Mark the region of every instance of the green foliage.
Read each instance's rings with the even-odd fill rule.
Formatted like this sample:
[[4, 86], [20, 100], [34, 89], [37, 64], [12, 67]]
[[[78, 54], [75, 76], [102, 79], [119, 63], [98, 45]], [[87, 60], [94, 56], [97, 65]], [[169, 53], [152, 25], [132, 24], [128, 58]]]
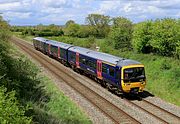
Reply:
[[79, 24], [72, 23], [68, 24], [68, 25], [65, 30], [65, 35], [74, 37], [78, 36], [78, 32], [80, 29], [80, 25]]
[[151, 51], [152, 47], [150, 44], [150, 42], [152, 38], [152, 21], [146, 21], [144, 22], [143, 22], [136, 24], [134, 28], [133, 35], [132, 43], [133, 49], [139, 52], [146, 53], [150, 53], [152, 50]]
[[31, 118], [24, 116], [25, 114], [26, 109], [25, 109], [22, 107], [20, 107], [18, 102], [15, 96], [15, 91], [9, 92], [7, 92], [7, 89], [3, 87], [0, 87], [0, 123], [3, 124], [10, 124], [8, 123], [15, 124], [30, 124], [32, 122]]
[[86, 23], [92, 27], [94, 31], [94, 36], [97, 37], [103, 37], [107, 36], [107, 35], [109, 32], [110, 27], [109, 26], [110, 21], [111, 21], [109, 16], [107, 16], [99, 14], [89, 14], [87, 18], [86, 16]]
[[13, 26], [11, 27], [11, 31], [16, 32], [22, 32], [22, 35], [30, 35], [43, 37], [44, 36], [59, 36], [64, 35], [64, 33], [61, 27], [53, 24], [47, 25], [49, 26], [45, 26], [41, 24], [40, 25], [34, 26], [27, 26], [29, 27], [21, 26]]
[[1, 15], [0, 17], [0, 36], [1, 40], [7, 41], [9, 39], [10, 35], [9, 29], [9, 25], [2, 17]]
[[153, 32], [151, 42], [152, 40], [151, 45], [156, 53], [161, 54], [159, 55], [169, 56], [173, 56], [176, 49], [176, 44], [179, 40], [180, 42], [180, 37], [178, 36], [180, 29], [178, 28], [177, 21], [173, 19], [170, 19], [166, 18], [168, 19], [156, 20], [154, 23], [153, 28]]
[[179, 59], [180, 59], [180, 41], [179, 41], [176, 46], [175, 57]]
[[157, 20], [153, 22], [154, 21], [149, 21], [140, 23], [136, 25], [135, 26], [133, 34], [133, 43], [132, 41], [133, 47], [134, 49], [139, 52], [146, 53], [150, 53], [150, 52], [165, 56], [176, 56], [178, 59], [179, 55], [179, 51], [180, 37], [180, 23], [178, 23], [178, 20], [166, 18], [166, 19]]
[[65, 25], [66, 29], [70, 24], [75, 24], [75, 21], [71, 20], [68, 20]]
[[77, 36], [80, 38], [86, 38], [93, 35], [94, 34], [93, 31], [92, 27], [88, 26], [80, 26], [80, 28], [78, 32], [77, 31]]
[[108, 36], [108, 42], [113, 43], [115, 49], [124, 49], [129, 48], [127, 49], [131, 48], [132, 31], [132, 22], [129, 20], [125, 18], [121, 17], [116, 17], [118, 18], [114, 18], [113, 21], [113, 25], [111, 30]]
[[66, 43], [71, 44], [78, 46], [89, 48], [95, 49], [95, 44], [96, 40], [95, 37], [91, 36], [90, 36], [87, 38], [83, 38], [71, 37], [64, 36], [60, 37], [46, 37], [53, 40], [56, 40], [62, 42], [62, 41]]
[[160, 69], [164, 70], [162, 69], [167, 70], [168, 70], [172, 67], [171, 66], [166, 60], [164, 60], [161, 65], [160, 68]]

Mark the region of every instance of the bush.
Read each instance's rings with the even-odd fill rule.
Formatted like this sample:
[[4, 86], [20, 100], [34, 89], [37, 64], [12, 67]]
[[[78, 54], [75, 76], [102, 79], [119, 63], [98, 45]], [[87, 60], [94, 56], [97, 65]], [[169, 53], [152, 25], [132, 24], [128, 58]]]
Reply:
[[136, 25], [135, 26], [133, 34], [133, 41], [132, 43], [134, 50], [139, 52], [146, 53], [153, 53], [165, 56], [173, 56], [179, 58], [179, 46], [180, 39], [179, 35], [180, 29], [180, 23], [178, 23], [178, 20], [166, 18], [166, 19], [157, 20], [153, 22], [154, 21], [148, 21], [140, 23]]
[[162, 62], [160, 69], [164, 70], [168, 70], [171, 69], [171, 66], [168, 61], [165, 60], [163, 61]]
[[152, 21], [145, 21], [147, 22], [143, 22], [136, 24], [138, 25], [135, 25], [133, 33], [132, 45], [134, 50], [138, 52], [147, 53], [149, 53], [153, 51], [151, 50], [152, 48], [150, 45], [150, 44], [152, 37]]
[[153, 25], [153, 32], [151, 41], [151, 46], [152, 46], [155, 53], [166, 56], [173, 56], [176, 50], [176, 46], [178, 41], [180, 41], [180, 37], [178, 35], [178, 31], [180, 31], [178, 28], [177, 21], [178, 20], [170, 19], [164, 19], [160, 20], [156, 20]]
[[80, 29], [80, 25], [78, 24], [72, 23], [68, 25], [65, 30], [65, 35], [74, 37], [78, 36], [78, 32]]
[[108, 41], [112, 43], [113, 43], [115, 49], [124, 49], [129, 48], [127, 49], [131, 48], [132, 31], [132, 22], [129, 20], [125, 18], [119, 17], [115, 18], [114, 17], [113, 25], [111, 30], [108, 36]]
[[11, 123], [12, 124], [30, 124], [32, 122], [31, 118], [25, 116], [25, 110], [29, 109], [28, 108], [24, 109], [23, 107], [20, 107], [18, 102], [15, 96], [15, 91], [9, 92], [7, 92], [7, 89], [3, 87], [0, 87], [0, 101], [1, 99], [0, 104], [0, 123], [3, 124]]
[[91, 33], [91, 30], [89, 26], [81, 26], [77, 34], [78, 37], [80, 38], [84, 38], [88, 37]]

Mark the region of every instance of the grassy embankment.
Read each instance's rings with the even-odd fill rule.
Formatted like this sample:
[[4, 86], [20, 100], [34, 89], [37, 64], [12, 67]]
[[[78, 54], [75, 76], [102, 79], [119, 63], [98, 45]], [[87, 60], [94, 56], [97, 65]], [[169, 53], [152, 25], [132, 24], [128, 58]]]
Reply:
[[[16, 49], [12, 46], [9, 48], [11, 48], [10, 52], [13, 59], [17, 59], [17, 60], [21, 66], [21, 69], [18, 70], [21, 70], [24, 66], [28, 70], [24, 71], [29, 74], [33, 73], [35, 77], [34, 78], [30, 80], [32, 85], [28, 88], [35, 87], [37, 91], [28, 91], [30, 92], [34, 94], [35, 94], [35, 98], [34, 95], [28, 97], [32, 97], [30, 98], [24, 98], [19, 101], [25, 102], [29, 102], [27, 103], [30, 104], [31, 108], [28, 112], [27, 114], [33, 117], [33, 121], [39, 123], [49, 124], [52, 123], [77, 123], [75, 124], [83, 123], [90, 124], [91, 122], [86, 115], [84, 115], [82, 111], [78, 108], [76, 104], [75, 104], [61, 92], [59, 90], [55, 84], [47, 77], [42, 74], [38, 68], [38, 67], [33, 64], [30, 60], [23, 55]], [[29, 85], [27, 84], [29, 80], [23, 79], [26, 80], [22, 83], [27, 83], [23, 85]], [[22, 73], [22, 72], [17, 71], [16, 75], [21, 75], [22, 78], [22, 74], [17, 74], [19, 73], [17, 72]], [[27, 75], [27, 78], [29, 78], [29, 75]], [[38, 82], [38, 85], [34, 84]], [[11, 67], [12, 69], [15, 67]], [[21, 79], [18, 80], [21, 81]], [[20, 65], [15, 65], [18, 66]]]
[[[146, 89], [153, 94], [167, 101], [177, 105], [180, 106], [180, 61], [176, 59], [168, 57], [166, 57], [150, 54], [139, 54], [131, 51], [121, 52], [117, 50], [113, 49], [113, 47], [111, 46], [107, 46], [104, 39], [84, 38], [76, 38], [68, 37], [62, 36], [64, 37], [47, 37], [47, 38], [55, 40], [73, 44], [76, 45], [93, 49], [95, 49], [95, 45], [100, 47], [100, 51], [112, 54], [117, 56], [131, 59], [139, 61], [145, 65], [146, 72], [147, 78], [147, 84]], [[24, 37], [25, 39], [30, 40], [32, 40], [27, 38], [29, 37]]]

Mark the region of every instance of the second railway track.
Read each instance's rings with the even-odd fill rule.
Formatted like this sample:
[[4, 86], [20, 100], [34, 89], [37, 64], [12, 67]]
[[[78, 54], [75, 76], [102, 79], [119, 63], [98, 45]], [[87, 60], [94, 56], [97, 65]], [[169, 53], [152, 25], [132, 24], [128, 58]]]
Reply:
[[176, 115], [162, 108], [161, 107], [154, 104], [150, 102], [145, 99], [140, 100], [142, 101], [131, 101], [131, 104], [133, 104], [138, 107], [142, 109], [153, 116], [157, 118], [163, 122], [165, 123], [178, 124], [180, 123], [180, 117], [179, 117]]

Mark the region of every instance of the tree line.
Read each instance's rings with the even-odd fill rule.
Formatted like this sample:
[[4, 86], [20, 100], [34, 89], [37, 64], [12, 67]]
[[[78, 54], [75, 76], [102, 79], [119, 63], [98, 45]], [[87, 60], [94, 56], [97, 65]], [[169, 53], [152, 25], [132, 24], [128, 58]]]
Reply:
[[85, 25], [81, 25], [76, 23], [72, 20], [68, 20], [64, 26], [58, 26], [52, 24], [48, 26], [40, 25], [29, 27], [12, 27], [11, 30], [14, 31], [21, 31], [23, 35], [46, 36], [65, 36], [83, 38], [93, 37], [98, 38], [105, 38], [107, 44], [112, 46], [114, 49], [123, 50], [133, 50], [140, 53], [152, 53], [164, 56], [169, 56], [173, 57], [180, 58], [180, 19], [174, 19], [168, 18], [152, 20], [141, 22], [135, 24], [130, 20], [126, 18], [122, 17], [116, 17], [112, 18], [109, 16], [98, 14], [89, 14], [85, 19]]

